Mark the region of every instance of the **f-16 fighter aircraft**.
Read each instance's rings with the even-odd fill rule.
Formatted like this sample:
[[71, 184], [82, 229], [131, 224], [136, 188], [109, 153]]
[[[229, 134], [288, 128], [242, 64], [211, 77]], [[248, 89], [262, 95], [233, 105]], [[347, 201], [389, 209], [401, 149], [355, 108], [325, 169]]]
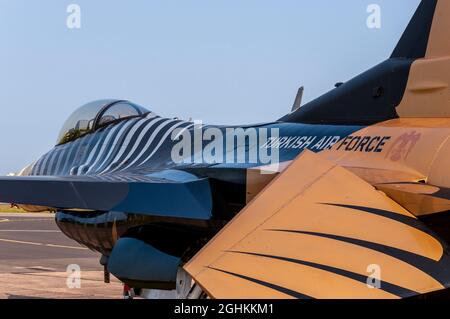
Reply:
[[161, 117], [142, 107], [127, 101], [105, 100], [90, 103], [77, 110], [64, 125], [55, 147], [17, 175], [0, 179], [0, 201], [16, 204], [30, 211], [55, 210], [57, 224], [66, 235], [100, 254], [107, 270], [143, 296], [185, 298], [405, 298], [446, 292], [450, 285], [450, 257], [448, 247], [450, 239], [450, 49], [450, 0], [423, 0], [389, 59], [300, 108], [298, 99], [291, 113], [276, 121], [264, 124], [230, 127], [206, 125]]

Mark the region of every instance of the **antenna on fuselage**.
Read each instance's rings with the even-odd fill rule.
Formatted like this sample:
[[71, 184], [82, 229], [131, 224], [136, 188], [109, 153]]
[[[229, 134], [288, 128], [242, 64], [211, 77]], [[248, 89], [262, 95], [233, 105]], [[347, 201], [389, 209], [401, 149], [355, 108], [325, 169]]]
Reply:
[[293, 112], [297, 110], [301, 107], [302, 100], [303, 96], [304, 88], [303, 86], [299, 88], [293, 105], [292, 108], [291, 112]]

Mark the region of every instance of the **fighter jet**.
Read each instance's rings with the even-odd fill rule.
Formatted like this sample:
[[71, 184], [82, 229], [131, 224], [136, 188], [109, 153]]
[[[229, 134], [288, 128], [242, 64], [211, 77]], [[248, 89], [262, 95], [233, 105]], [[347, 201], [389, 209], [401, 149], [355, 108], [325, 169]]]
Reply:
[[63, 126], [55, 147], [17, 175], [0, 178], [0, 202], [12, 203], [30, 211], [54, 210], [56, 222], [64, 234], [100, 254], [104, 268], [141, 296], [166, 298], [395, 298], [424, 297], [447, 293], [450, 286], [450, 173], [448, 161], [450, 157], [450, 3], [446, 0], [423, 0], [390, 57], [378, 65], [303, 106], [297, 101], [291, 113], [270, 123], [225, 127], [160, 117], [142, 106], [123, 100], [103, 100], [90, 103], [75, 111]]

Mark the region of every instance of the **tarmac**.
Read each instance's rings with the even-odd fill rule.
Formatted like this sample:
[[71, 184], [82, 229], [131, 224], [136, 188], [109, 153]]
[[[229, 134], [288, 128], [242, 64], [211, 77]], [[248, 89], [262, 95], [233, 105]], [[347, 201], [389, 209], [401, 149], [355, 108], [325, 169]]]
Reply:
[[122, 298], [122, 284], [115, 278], [111, 276], [111, 284], [104, 284], [103, 268], [99, 263], [100, 255], [81, 246], [61, 233], [54, 220], [54, 214], [0, 213], [0, 299], [56, 298], [67, 299], [99, 299]]

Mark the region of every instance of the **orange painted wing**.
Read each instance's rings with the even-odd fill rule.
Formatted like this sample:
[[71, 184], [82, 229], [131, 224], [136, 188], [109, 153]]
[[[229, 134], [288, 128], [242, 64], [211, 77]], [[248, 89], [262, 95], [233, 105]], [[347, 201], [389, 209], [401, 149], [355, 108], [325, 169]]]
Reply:
[[306, 151], [275, 179], [184, 267], [199, 285], [213, 298], [399, 298], [413, 296], [445, 288], [449, 282], [450, 260], [442, 243], [420, 222], [410, 213], [385, 195], [349, 171], [325, 159], [320, 155]]

